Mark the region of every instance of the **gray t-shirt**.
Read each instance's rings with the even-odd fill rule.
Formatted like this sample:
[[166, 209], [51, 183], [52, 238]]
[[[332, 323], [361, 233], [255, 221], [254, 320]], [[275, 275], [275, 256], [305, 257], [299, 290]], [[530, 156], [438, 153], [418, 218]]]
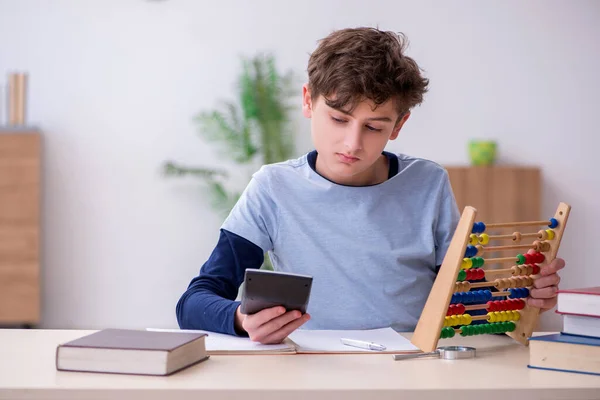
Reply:
[[308, 164], [307, 156], [263, 167], [256, 173], [221, 228], [245, 238], [268, 252], [275, 270], [314, 276], [308, 312], [312, 316], [302, 329], [365, 329], [391, 327], [398, 331], [413, 331], [415, 327], [460, 217], [446, 170], [432, 161], [398, 154], [399, 173], [379, 185], [354, 187], [335, 184], [316, 173]]

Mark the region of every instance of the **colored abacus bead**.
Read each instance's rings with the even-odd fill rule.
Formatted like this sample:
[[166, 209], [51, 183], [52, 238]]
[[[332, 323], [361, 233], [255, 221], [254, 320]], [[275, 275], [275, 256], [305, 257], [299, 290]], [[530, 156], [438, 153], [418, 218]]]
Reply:
[[547, 240], [553, 240], [555, 237], [555, 232], [551, 229], [550, 229], [545, 230], [545, 231], [547, 235]]
[[462, 269], [461, 269], [458, 274], [457, 280], [460, 281], [464, 281], [467, 277], [468, 276], [466, 271]]
[[488, 234], [483, 233], [479, 235], [478, 240], [479, 244], [483, 245], [487, 245], [488, 244], [490, 239]]
[[465, 252], [465, 257], [473, 257], [477, 255], [477, 248], [473, 245], [467, 245]]
[[473, 267], [473, 259], [471, 258], [463, 258], [463, 260], [461, 264], [461, 269], [465, 269], [465, 270], [469, 269]]
[[483, 266], [485, 261], [484, 260], [482, 257], [474, 257], [470, 260], [472, 260], [472, 267], [478, 268]]
[[464, 305], [462, 304], [458, 304], [454, 306], [457, 311], [457, 314], [464, 314], [466, 310]]
[[558, 223], [557, 219], [553, 218], [550, 218], [548, 226], [553, 229], [554, 227], [555, 229], [558, 225]]
[[534, 264], [532, 264], [531, 267], [532, 267], [532, 271], [531, 274], [535, 275], [539, 274], [540, 270], [540, 267], [538, 265]]
[[472, 234], [470, 235], [469, 244], [474, 246], [478, 244], [477, 234]]
[[525, 263], [526, 259], [524, 255], [522, 254], [518, 254], [516, 263], [517, 265], [521, 265]]

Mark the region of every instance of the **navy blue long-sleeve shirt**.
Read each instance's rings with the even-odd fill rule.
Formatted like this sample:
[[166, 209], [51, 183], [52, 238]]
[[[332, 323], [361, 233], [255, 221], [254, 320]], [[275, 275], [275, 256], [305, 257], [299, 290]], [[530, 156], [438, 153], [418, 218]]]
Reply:
[[235, 312], [241, 302], [235, 300], [237, 296], [239, 287], [243, 281], [245, 270], [249, 268], [259, 268], [264, 260], [264, 254], [261, 248], [242, 237], [221, 228], [218, 242], [210, 257], [203, 266], [199, 275], [192, 280], [187, 289], [178, 302], [176, 309], [177, 320], [181, 329], [199, 329], [231, 334], [241, 334], [236, 332], [234, 324]]

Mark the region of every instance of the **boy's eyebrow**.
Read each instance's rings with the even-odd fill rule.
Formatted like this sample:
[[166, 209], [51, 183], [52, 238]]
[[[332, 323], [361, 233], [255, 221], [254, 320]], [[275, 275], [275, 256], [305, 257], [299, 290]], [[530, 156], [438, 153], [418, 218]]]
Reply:
[[[392, 122], [392, 119], [388, 117], [370, 117], [372, 118], [367, 118], [367, 121], [377, 121], [388, 122]], [[333, 108], [336, 110], [344, 114], [351, 116], [353, 116], [351, 112], [346, 111], [342, 109]]]

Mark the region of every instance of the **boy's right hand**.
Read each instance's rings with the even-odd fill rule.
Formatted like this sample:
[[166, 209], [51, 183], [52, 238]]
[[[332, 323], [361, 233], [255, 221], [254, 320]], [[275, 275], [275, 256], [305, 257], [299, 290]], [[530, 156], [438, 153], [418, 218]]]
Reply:
[[242, 314], [239, 307], [236, 309], [235, 322], [236, 329], [242, 330], [248, 333], [251, 340], [265, 344], [276, 344], [280, 343], [290, 334], [310, 319], [309, 313], [303, 314], [298, 310], [286, 312], [284, 307], [276, 306], [277, 307], [268, 308], [251, 315]]

